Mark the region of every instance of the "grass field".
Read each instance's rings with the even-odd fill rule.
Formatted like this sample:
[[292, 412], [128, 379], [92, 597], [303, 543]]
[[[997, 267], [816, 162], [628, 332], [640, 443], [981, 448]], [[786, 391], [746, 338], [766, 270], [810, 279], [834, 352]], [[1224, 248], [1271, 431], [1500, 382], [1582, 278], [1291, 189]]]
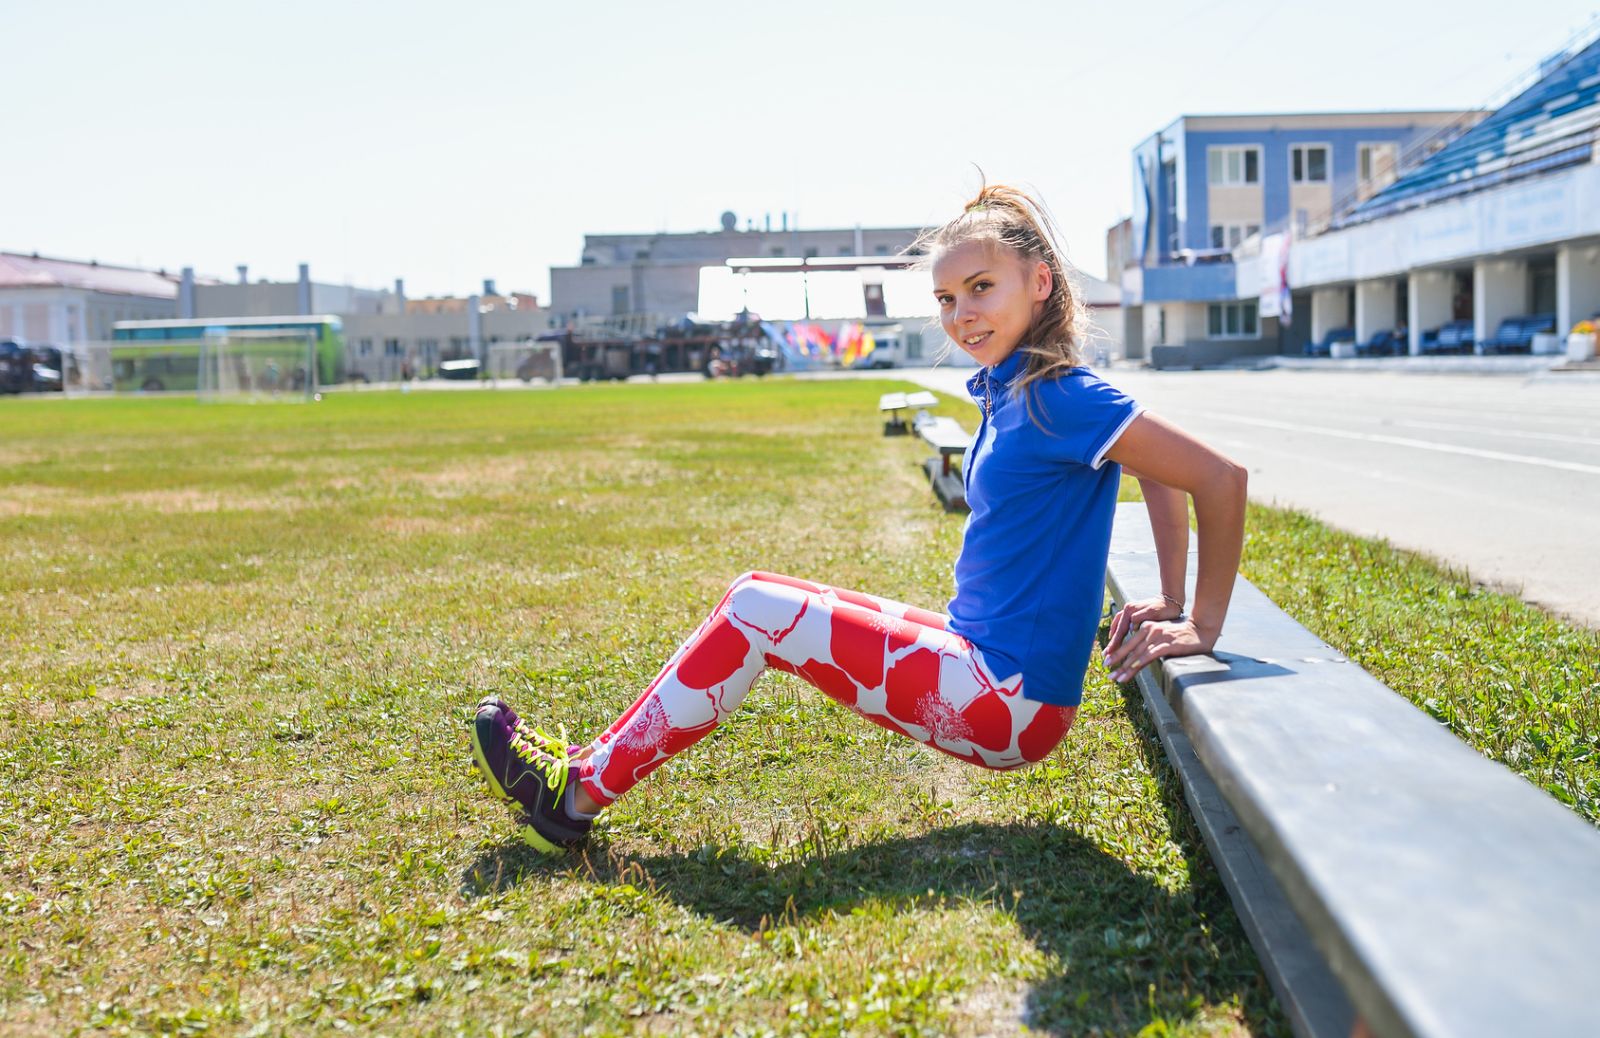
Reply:
[[[993, 776], [868, 726], [789, 676], [769, 674], [730, 722], [610, 810], [586, 857], [547, 862], [524, 849], [468, 764], [470, 705], [492, 690], [575, 734], [594, 732], [626, 704], [740, 571], [785, 571], [939, 608], [961, 526], [931, 503], [916, 444], [877, 436], [876, 383], [774, 382], [495, 393], [333, 394], [317, 406], [198, 406], [189, 400], [13, 401], [0, 408], [0, 773], [0, 1031], [206, 1034], [1019, 1033], [1022, 1024], [1053, 1034], [1287, 1034], [1133, 695], [1091, 671], [1083, 713], [1063, 748], [1034, 770]], [[1468, 738], [1596, 817], [1595, 639], [1474, 588], [1463, 578], [1279, 512], [1253, 512], [1250, 575], [1299, 617]], [[1451, 653], [1515, 643], [1527, 651], [1488, 656], [1503, 685], [1480, 689]]]

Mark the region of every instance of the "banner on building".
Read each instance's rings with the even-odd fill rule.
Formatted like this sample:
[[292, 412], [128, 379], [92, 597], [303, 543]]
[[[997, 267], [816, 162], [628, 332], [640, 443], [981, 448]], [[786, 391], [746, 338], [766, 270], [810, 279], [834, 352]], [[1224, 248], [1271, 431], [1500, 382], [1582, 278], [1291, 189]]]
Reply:
[[1292, 300], [1288, 280], [1288, 270], [1291, 235], [1287, 232], [1267, 236], [1262, 239], [1259, 263], [1258, 311], [1261, 318], [1276, 317], [1285, 323], [1292, 318]]

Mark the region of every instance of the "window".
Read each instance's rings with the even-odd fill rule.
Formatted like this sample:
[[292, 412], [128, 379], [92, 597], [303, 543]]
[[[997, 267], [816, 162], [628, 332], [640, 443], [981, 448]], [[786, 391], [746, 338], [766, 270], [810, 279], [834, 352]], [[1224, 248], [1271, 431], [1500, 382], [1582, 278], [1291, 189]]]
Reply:
[[1234, 303], [1208, 304], [1208, 337], [1213, 339], [1224, 338], [1258, 338], [1257, 302], [1252, 301]]
[[629, 313], [629, 285], [613, 285], [612, 290], [612, 315], [619, 315]]
[[1259, 232], [1259, 225], [1253, 224], [1226, 223], [1210, 225], [1210, 246], [1214, 249], [1232, 249], [1237, 247], [1243, 239], [1253, 236]]
[[367, 356], [371, 354], [373, 342], [371, 338], [364, 337], [359, 340], [359, 355], [363, 356]]
[[1167, 233], [1166, 252], [1169, 255], [1178, 251], [1181, 247], [1180, 243], [1177, 198], [1177, 183], [1176, 160], [1162, 162], [1162, 197], [1164, 201], [1164, 208]]
[[780, 257], [784, 256], [784, 248], [781, 246], [774, 246], [770, 248], [770, 255], [774, 257]]
[[1329, 163], [1329, 148], [1325, 145], [1293, 145], [1291, 149], [1291, 182], [1296, 183], [1324, 183], [1328, 181]]
[[889, 254], [889, 246], [883, 244], [875, 245], [874, 254], [880, 256], [885, 256]]
[[388, 338], [384, 340], [384, 355], [393, 357], [401, 355], [401, 341], [397, 338]]
[[1260, 184], [1260, 148], [1255, 146], [1221, 146], [1208, 148], [1208, 182], [1213, 186], [1238, 186]]
[[814, 246], [809, 246], [804, 249], [804, 258], [812, 258], [817, 257], [819, 253], [819, 249]]
[[1376, 190], [1386, 186], [1396, 179], [1398, 160], [1398, 144], [1394, 142], [1360, 144], [1358, 150], [1358, 175], [1362, 185]]

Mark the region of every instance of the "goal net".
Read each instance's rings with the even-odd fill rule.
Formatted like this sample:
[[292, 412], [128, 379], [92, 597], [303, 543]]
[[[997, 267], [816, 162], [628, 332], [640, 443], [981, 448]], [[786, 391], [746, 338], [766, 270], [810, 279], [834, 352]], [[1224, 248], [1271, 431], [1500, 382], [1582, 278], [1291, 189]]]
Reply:
[[200, 340], [196, 358], [196, 393], [200, 400], [310, 400], [318, 395], [316, 336], [312, 331], [234, 329], [220, 335], [209, 335]]
[[96, 341], [74, 345], [65, 363], [64, 387], [69, 394], [193, 394], [202, 400], [272, 400], [290, 402], [313, 399], [319, 391], [315, 332], [232, 330], [224, 333], [186, 339]]

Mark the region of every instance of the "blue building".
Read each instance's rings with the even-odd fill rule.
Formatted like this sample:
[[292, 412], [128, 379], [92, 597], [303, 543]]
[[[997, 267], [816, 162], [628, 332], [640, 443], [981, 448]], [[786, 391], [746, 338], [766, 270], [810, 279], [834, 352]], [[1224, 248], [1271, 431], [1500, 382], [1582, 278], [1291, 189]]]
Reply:
[[1261, 313], [1254, 292], [1241, 298], [1232, 250], [1256, 236], [1291, 230], [1300, 238], [1331, 225], [1333, 218], [1381, 192], [1428, 151], [1428, 142], [1450, 136], [1478, 117], [1474, 112], [1427, 112], [1183, 116], [1139, 144], [1133, 151], [1134, 216], [1112, 230], [1108, 239], [1109, 278], [1121, 281], [1126, 356], [1147, 357], [1158, 366], [1214, 363], [1233, 356], [1299, 351], [1306, 336]]

